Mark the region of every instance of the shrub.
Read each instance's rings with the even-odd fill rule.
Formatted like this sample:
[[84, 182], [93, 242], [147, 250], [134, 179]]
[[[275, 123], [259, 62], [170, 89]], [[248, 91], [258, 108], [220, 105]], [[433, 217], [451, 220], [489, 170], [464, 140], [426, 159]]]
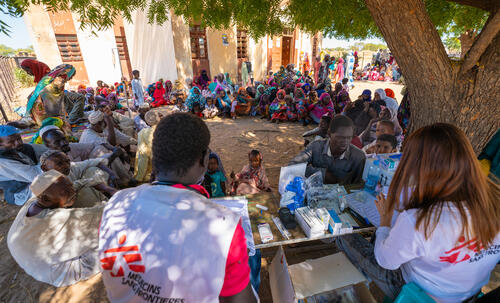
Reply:
[[17, 82], [23, 87], [30, 87], [34, 85], [34, 77], [26, 73], [23, 69], [19, 68], [16, 68], [14, 72]]

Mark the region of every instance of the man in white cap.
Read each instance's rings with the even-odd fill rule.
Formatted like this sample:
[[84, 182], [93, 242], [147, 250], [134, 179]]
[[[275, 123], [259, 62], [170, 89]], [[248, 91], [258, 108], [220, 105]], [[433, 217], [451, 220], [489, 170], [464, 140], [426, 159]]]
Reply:
[[30, 187], [35, 197], [31, 199], [22, 207], [10, 228], [7, 238], [7, 244], [11, 254], [18, 264], [31, 276], [39, 281], [58, 287], [70, 285], [82, 280], [88, 279], [99, 272], [99, 261], [97, 253], [99, 223], [104, 205], [88, 208], [71, 209], [76, 195], [70, 180], [58, 171], [50, 170], [36, 177]]
[[5, 200], [9, 203], [19, 205], [23, 205], [31, 196], [29, 185], [37, 175], [42, 172], [38, 164], [38, 160], [41, 154], [47, 150], [44, 146], [38, 145], [24, 144], [22, 140], [18, 129], [9, 125], [0, 125], [0, 187], [3, 191]]
[[[129, 147], [130, 144], [137, 144], [138, 141], [120, 132], [113, 127], [113, 123], [110, 116], [100, 111], [94, 111], [89, 115], [88, 119], [91, 125], [90, 127], [83, 132], [80, 138], [80, 143], [92, 143], [98, 145], [102, 145], [111, 151], [116, 146], [120, 146]], [[113, 161], [111, 166], [114, 172], [118, 175], [120, 182], [119, 187], [127, 186], [132, 181], [132, 185], [136, 184], [129, 171], [130, 167], [130, 164], [123, 160], [121, 161]]]
[[124, 134], [115, 128], [112, 119], [112, 114], [107, 113], [105, 114], [100, 111], [94, 111], [89, 115], [88, 119], [91, 125], [90, 127], [83, 132], [79, 142], [84, 143], [105, 144], [107, 143], [113, 146], [122, 145], [120, 146], [126, 147], [137, 144], [137, 140], [131, 137]]

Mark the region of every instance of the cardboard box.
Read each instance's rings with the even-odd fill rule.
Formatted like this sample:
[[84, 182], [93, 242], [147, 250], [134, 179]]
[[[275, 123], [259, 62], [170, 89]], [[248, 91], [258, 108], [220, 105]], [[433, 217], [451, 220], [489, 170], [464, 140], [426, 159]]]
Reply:
[[352, 264], [343, 253], [339, 253], [320, 258], [307, 261], [293, 265], [287, 263], [285, 254], [283, 248], [280, 246], [269, 267], [269, 273], [272, 296], [274, 303], [298, 303], [303, 302], [312, 296], [319, 295], [335, 290], [341, 289], [347, 287], [352, 287], [360, 301], [364, 303], [377, 303], [366, 286], [366, 279]]

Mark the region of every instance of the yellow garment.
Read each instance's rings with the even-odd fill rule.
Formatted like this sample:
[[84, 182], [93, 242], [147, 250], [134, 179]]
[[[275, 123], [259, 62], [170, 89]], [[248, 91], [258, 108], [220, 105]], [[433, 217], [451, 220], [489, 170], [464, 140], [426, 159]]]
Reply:
[[479, 160], [481, 169], [485, 175], [489, 175], [491, 167], [491, 161], [487, 159], [481, 159], [483, 160]]
[[151, 174], [152, 168], [152, 151], [153, 135], [156, 128], [156, 124], [155, 126], [141, 130], [138, 134], [138, 145], [136, 155], [136, 159], [134, 171], [134, 177], [137, 181], [142, 182], [149, 182]]

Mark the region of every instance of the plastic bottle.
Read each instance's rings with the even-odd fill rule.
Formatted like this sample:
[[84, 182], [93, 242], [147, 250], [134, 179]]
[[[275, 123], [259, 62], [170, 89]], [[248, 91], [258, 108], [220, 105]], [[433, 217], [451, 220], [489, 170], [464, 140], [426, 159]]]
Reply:
[[375, 160], [368, 170], [367, 181], [366, 179], [364, 190], [368, 192], [373, 194], [375, 191], [375, 189], [379, 180], [380, 176], [379, 160]]

